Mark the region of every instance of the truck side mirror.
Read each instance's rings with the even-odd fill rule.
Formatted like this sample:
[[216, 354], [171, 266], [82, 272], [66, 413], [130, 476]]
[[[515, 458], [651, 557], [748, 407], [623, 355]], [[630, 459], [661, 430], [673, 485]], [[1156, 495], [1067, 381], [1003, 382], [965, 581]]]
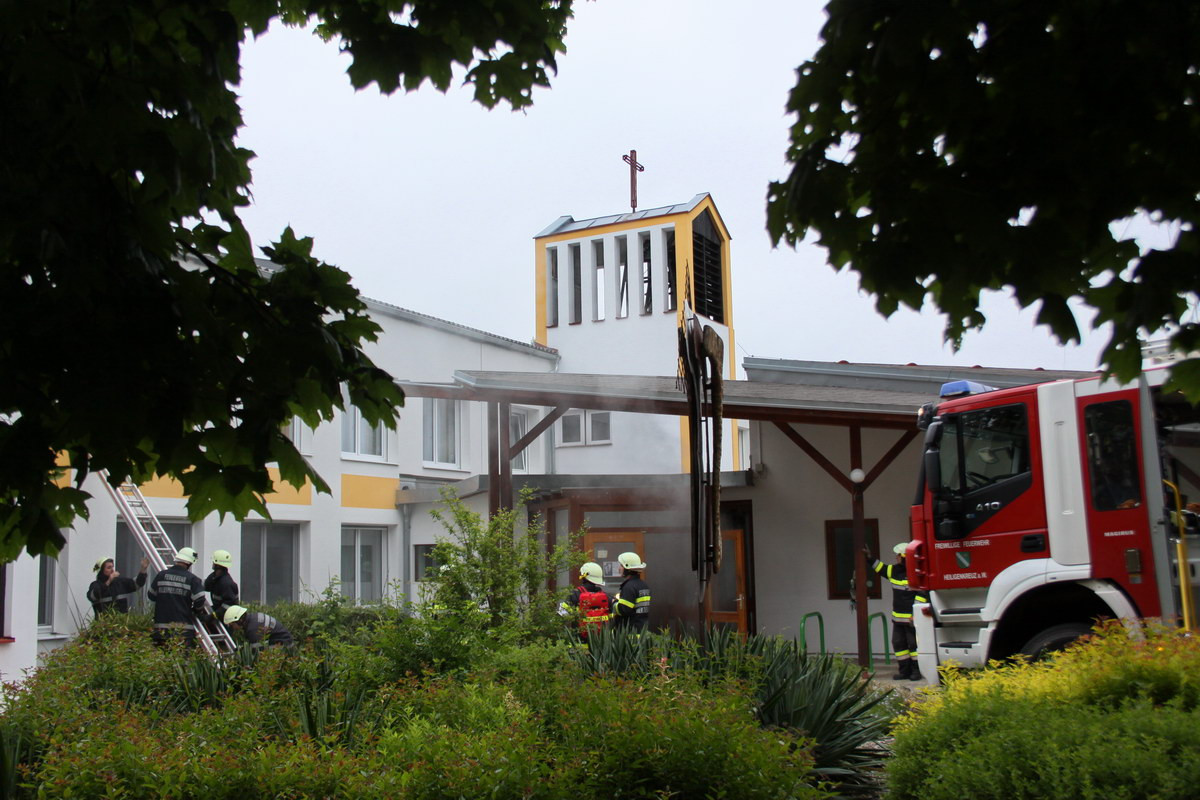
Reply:
[[940, 451], [939, 447], [942, 431], [942, 421], [932, 421], [926, 431], [923, 464], [927, 485], [931, 493], [935, 495], [939, 493], [943, 484], [940, 466]]

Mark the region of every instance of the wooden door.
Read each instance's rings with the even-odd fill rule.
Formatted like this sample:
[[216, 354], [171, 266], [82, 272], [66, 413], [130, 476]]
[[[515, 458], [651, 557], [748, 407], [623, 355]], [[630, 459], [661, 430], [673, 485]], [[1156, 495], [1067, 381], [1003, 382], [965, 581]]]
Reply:
[[709, 622], [716, 627], [732, 627], [742, 634], [748, 633], [748, 611], [745, 548], [745, 538], [743, 530], [722, 530], [723, 560], [720, 572], [712, 576], [708, 589]]

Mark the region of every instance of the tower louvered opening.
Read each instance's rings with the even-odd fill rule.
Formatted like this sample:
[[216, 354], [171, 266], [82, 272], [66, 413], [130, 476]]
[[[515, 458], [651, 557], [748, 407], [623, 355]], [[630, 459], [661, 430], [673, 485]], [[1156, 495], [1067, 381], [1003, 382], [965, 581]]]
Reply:
[[695, 219], [693, 226], [693, 256], [695, 289], [694, 298], [697, 312], [719, 323], [725, 324], [723, 297], [722, 243], [710, 213], [706, 210]]

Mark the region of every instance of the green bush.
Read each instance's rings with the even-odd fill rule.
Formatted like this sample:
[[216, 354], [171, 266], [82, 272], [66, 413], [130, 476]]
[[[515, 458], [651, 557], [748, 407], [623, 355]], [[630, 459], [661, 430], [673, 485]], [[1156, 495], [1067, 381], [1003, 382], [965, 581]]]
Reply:
[[951, 676], [943, 691], [918, 704], [897, 726], [893, 756], [886, 770], [892, 797], [928, 800], [965, 797], [1026, 798], [1191, 798], [1200, 784], [1200, 708], [1197, 704], [1197, 681], [1200, 677], [1200, 641], [1154, 626], [1131, 636], [1119, 626], [1107, 627], [1044, 662], [995, 665], [987, 671]]

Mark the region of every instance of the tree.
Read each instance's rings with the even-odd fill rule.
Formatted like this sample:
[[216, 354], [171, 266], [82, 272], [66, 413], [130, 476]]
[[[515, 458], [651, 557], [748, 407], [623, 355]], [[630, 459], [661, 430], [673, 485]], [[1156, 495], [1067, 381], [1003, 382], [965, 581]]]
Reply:
[[[482, 105], [526, 106], [534, 85], [546, 85], [571, 15], [571, 0], [48, 0], [0, 3], [0, 186], [0, 435], [0, 560], [11, 560], [22, 550], [55, 553], [64, 541], [59, 529], [87, 510], [80, 483], [91, 470], [142, 481], [155, 474], [178, 478], [189, 498], [189, 514], [266, 512], [262, 497], [273, 486], [265, 464], [275, 462], [286, 482], [326, 488], [281, 430], [294, 415], [314, 426], [350, 401], [369, 422], [392, 424], [403, 393], [360, 349], [378, 333], [345, 272], [311, 257], [311, 242], [287, 230], [265, 252], [275, 265], [263, 270], [237, 212], [249, 202], [251, 152], [233, 142], [242, 121], [236, 91], [242, 41], [265, 32], [272, 21], [306, 25], [353, 55], [350, 80], [357, 89], [375, 82], [383, 92], [416, 88], [426, 80], [445, 91], [458, 64]], [[73, 471], [65, 481], [62, 458]]]
[[[946, 338], [957, 346], [966, 330], [982, 326], [981, 290], [1010, 288], [1021, 306], [1041, 303], [1038, 318], [1063, 342], [1079, 339], [1079, 327], [1067, 302], [1074, 297], [1097, 311], [1094, 326], [1111, 323], [1113, 334], [1101, 358], [1106, 371], [1128, 380], [1141, 371], [1139, 333], [1169, 329], [1173, 349], [1186, 354], [1200, 349], [1200, 326], [1184, 317], [1200, 283], [1200, 147], [1200, 5], [1163, 0], [1052, 0], [1020, 2], [989, 0], [829, 0], [822, 47], [801, 68], [787, 108], [798, 117], [791, 131], [790, 176], [768, 188], [768, 231], [774, 242], [796, 243], [814, 230], [834, 269], [853, 268], [885, 317], [902, 305], [918, 310], [927, 297], [947, 316]], [[1167, 224], [1177, 233], [1171, 246], [1144, 249], [1121, 235], [1135, 216]], [[1200, 401], [1200, 361], [1191, 358], [1175, 366], [1173, 380]]]

